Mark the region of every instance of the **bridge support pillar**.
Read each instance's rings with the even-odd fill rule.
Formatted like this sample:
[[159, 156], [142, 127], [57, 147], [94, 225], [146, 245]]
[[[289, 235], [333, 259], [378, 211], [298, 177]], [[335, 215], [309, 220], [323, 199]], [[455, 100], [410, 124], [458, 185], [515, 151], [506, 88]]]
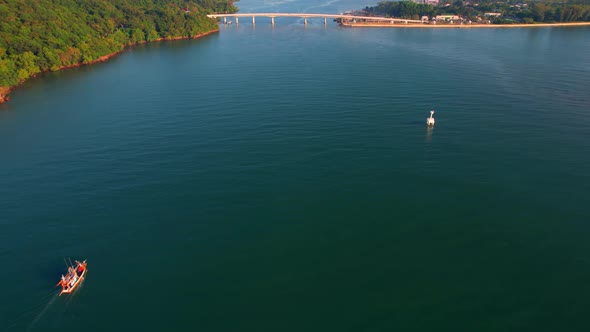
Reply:
[[255, 25], [255, 16], [252, 16], [252, 25]]
[[327, 19], [328, 18], [324, 17], [324, 25], [327, 25]]
[[223, 23], [226, 24], [227, 24], [227, 17], [224, 16], [223, 19]]
[[274, 17], [271, 17], [271, 25], [274, 25], [275, 24]]
[[237, 26], [239, 23], [239, 17], [236, 16], [235, 18], [236, 24]]
[[307, 17], [304, 17], [304, 25], [307, 25]]

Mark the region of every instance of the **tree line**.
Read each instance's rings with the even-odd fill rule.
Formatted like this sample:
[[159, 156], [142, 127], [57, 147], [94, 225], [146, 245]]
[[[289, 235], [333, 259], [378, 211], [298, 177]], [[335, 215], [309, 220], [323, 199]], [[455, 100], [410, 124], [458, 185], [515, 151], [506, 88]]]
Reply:
[[189, 37], [217, 29], [217, 21], [206, 17], [207, 13], [232, 13], [238, 11], [231, 0], [5, 0], [0, 3], [0, 87], [11, 87], [43, 71], [54, 70], [73, 65], [90, 63], [105, 55], [120, 51], [126, 45], [157, 40], [162, 38]]
[[439, 6], [408, 1], [383, 1], [372, 7], [366, 7], [365, 11], [370, 14], [413, 19], [418, 19], [423, 16], [433, 16], [447, 14], [456, 14], [468, 19], [475, 19], [479, 17], [484, 17], [485, 12], [502, 12], [502, 17], [492, 18], [493, 23], [531, 23], [542, 22], [546, 23], [563, 22], [590, 21], [590, 5], [586, 4], [586, 0], [569, 0], [572, 2], [546, 2], [538, 1], [525, 3], [519, 0], [514, 0], [502, 2], [490, 0], [485, 0], [465, 2], [461, 0], [450, 1], [443, 0]]

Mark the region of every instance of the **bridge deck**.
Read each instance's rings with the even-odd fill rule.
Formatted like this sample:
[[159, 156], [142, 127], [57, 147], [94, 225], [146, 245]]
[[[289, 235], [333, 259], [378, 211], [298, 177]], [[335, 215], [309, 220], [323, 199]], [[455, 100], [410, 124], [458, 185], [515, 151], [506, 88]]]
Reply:
[[419, 20], [414, 20], [399, 18], [380, 17], [362, 16], [357, 16], [338, 14], [331, 14], [309, 13], [236, 13], [234, 14], [212, 14], [206, 15], [211, 18], [232, 17], [267, 17], [271, 18], [280, 17], [289, 17], [312, 18], [336, 18], [347, 19], [366, 20], [377, 21], [394, 22], [423, 23]]

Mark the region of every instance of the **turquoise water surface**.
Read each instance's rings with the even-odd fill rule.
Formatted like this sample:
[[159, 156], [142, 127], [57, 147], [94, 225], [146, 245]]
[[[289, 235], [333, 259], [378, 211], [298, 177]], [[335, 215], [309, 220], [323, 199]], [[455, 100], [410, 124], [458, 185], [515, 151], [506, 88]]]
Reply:
[[[590, 28], [468, 29], [347, 29], [318, 19], [303, 27], [301, 19], [277, 18], [275, 26], [260, 17], [255, 28], [246, 19], [199, 40], [167, 42], [134, 47], [105, 63], [44, 75], [15, 90], [9, 103], [0, 105], [0, 279], [0, 331], [52, 331], [78, 328], [94, 331], [589, 331], [590, 299], [590, 128]], [[269, 11], [338, 13], [372, 4], [359, 1], [274, 1], [243, 0], [238, 3], [241, 12]], [[57, 297], [54, 286], [65, 269], [63, 258], [89, 260], [88, 278], [74, 295]], [[436, 126], [431, 130], [424, 125], [431, 109], [435, 109]]]

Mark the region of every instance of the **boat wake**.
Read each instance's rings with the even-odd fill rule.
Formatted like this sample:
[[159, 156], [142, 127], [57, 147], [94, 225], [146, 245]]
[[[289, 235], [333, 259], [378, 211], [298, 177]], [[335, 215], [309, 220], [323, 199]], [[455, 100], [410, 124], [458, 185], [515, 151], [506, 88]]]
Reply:
[[26, 331], [31, 331], [39, 320], [40, 320], [47, 311], [52, 304], [56, 301], [59, 295], [60, 294], [54, 294], [43, 308], [34, 318], [29, 325]]
[[61, 294], [68, 294], [65, 304], [67, 307], [73, 299], [77, 291], [81, 288], [87, 272], [86, 265], [86, 261], [80, 262], [76, 261], [76, 266], [70, 266], [66, 263], [68, 267], [68, 273], [64, 276], [62, 274], [60, 282], [55, 286], [61, 286], [61, 292], [57, 292], [53, 289], [44, 296], [40, 298], [39, 303], [23, 311], [19, 314], [15, 316], [14, 320], [5, 328], [1, 330], [3, 332], [20, 327], [19, 331], [22, 331], [23, 326], [28, 326], [26, 331], [31, 331], [37, 324], [59, 297]]
[[[26, 324], [25, 322], [29, 320], [32, 322], [28, 324], [28, 327], [26, 331], [30, 331], [46, 312], [49, 308], [56, 300], [59, 296], [59, 293], [54, 290], [42, 297], [39, 303], [23, 311], [15, 317], [13, 321], [5, 328], [0, 331], [9, 331], [21, 324], [21, 328]], [[32, 316], [34, 318], [30, 320]]]

